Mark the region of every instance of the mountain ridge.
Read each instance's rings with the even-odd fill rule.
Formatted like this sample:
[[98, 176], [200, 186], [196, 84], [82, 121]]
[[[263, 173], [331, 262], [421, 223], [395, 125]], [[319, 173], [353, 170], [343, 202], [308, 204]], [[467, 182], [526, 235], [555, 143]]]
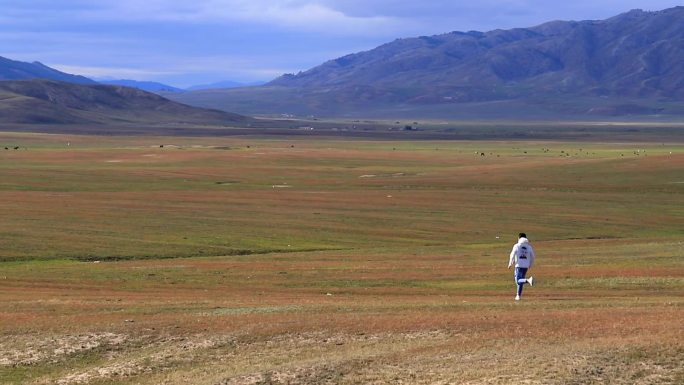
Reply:
[[98, 84], [93, 80], [83, 76], [70, 74], [62, 72], [36, 61], [31, 63], [13, 60], [5, 57], [0, 56], [0, 81], [11, 80], [46, 79], [69, 82], [77, 84]]
[[[659, 33], [661, 37], [654, 42], [667, 45], [674, 37], [684, 38], [683, 22], [672, 32], [665, 28], [655, 32], [653, 24], [673, 26], [677, 24], [643, 19], [661, 15], [668, 18], [676, 12], [684, 22], [684, 6], [663, 11], [649, 12], [634, 10], [605, 20], [572, 22], [550, 22], [535, 27], [483, 32], [451, 32], [445, 34], [395, 40], [369, 51], [344, 56], [327, 62], [297, 75], [285, 75], [267, 83], [271, 86], [329, 86], [340, 84], [370, 85], [396, 80], [399, 75], [412, 74], [419, 75], [408, 84], [419, 84], [426, 76], [424, 67], [448, 71], [439, 75], [438, 80], [446, 81], [455, 86], [479, 85], [485, 80], [504, 83], [566, 70], [574, 71], [570, 75], [579, 75], [575, 81], [586, 82], [606, 77], [619, 78], [633, 74], [635, 68], [626, 68], [612, 76], [607, 76], [608, 68], [615, 70], [613, 63], [620, 61], [596, 55], [597, 51], [608, 46], [611, 41], [617, 38], [625, 39], [612, 49], [617, 51], [631, 43], [643, 47], [636, 40]], [[626, 25], [633, 30], [626, 36], [614, 33], [615, 24]], [[465, 77], [453, 78], [454, 72], [466, 68]], [[684, 95], [684, 89], [679, 87], [670, 91]], [[406, 57], [407, 48], [413, 50], [413, 57]], [[550, 41], [550, 37], [562, 37], [561, 41]], [[434, 55], [435, 48], [441, 48], [440, 55]], [[625, 53], [636, 51], [627, 47]], [[621, 53], [613, 50], [614, 55]], [[651, 22], [644, 26], [644, 21]]]

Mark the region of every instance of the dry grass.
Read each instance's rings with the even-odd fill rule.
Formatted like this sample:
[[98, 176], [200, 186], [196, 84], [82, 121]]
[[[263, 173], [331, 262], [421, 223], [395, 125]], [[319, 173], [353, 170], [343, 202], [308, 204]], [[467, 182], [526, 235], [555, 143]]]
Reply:
[[[639, 145], [649, 156], [623, 145], [575, 143], [290, 141], [261, 139], [100, 138], [2, 134], [0, 140], [20, 144], [29, 150], [0, 152], [0, 256], [0, 384], [606, 384], [676, 384], [684, 382], [682, 232], [684, 184], [679, 184], [684, 152], [680, 145]], [[527, 230], [537, 249], [540, 261], [533, 271], [538, 283], [516, 304], [512, 272], [505, 269], [511, 244], [519, 230]]]

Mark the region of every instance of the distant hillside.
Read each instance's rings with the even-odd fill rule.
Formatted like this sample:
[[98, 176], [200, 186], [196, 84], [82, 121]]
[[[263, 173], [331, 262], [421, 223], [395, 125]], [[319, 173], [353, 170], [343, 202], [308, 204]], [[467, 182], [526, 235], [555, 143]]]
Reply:
[[140, 81], [125, 79], [121, 79], [119, 80], [102, 80], [98, 82], [102, 84], [123, 86], [140, 89], [140, 90], [157, 93], [160, 92], [182, 92], [185, 90], [162, 83], [147, 81]]
[[39, 62], [35, 62], [31, 63], [18, 61], [0, 57], [0, 80], [18, 80], [41, 79], [45, 79], [68, 82], [79, 84], [96, 84], [96, 82], [88, 78], [81, 76], [69, 74], [53, 69]]
[[23, 81], [0, 81], [0, 123], [80, 124], [85, 123], [119, 124], [132, 123], [161, 124], [174, 124], [178, 123], [219, 125], [248, 121], [252, 119], [241, 115], [192, 107], [171, 101], [160, 96], [137, 89], [119, 86], [99, 85], [84, 85], [46, 80], [27, 80]]
[[684, 100], [684, 6], [657, 12], [633, 11], [602, 21], [555, 21], [534, 27], [485, 32], [459, 32], [397, 40], [369, 51], [348, 55], [325, 63], [302, 73], [285, 75], [260, 88], [202, 91], [179, 95], [173, 99], [191, 104], [255, 114], [275, 114], [286, 113], [340, 116], [398, 115], [456, 117], [466, 114], [523, 115], [571, 115], [580, 114], [613, 115], [682, 113], [677, 101]]

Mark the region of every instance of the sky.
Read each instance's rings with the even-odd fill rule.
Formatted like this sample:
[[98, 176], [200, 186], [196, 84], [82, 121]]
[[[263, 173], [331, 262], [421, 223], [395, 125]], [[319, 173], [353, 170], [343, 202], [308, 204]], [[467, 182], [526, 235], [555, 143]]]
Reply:
[[548, 21], [604, 19], [634, 9], [654, 11], [676, 6], [683, 2], [660, 0], [578, 0], [560, 2], [544, 0], [278, 0], [0, 0], [0, 56], [15, 60], [40, 62], [63, 71], [99, 79], [127, 79], [156, 81], [179, 87], [230, 80], [244, 83], [270, 80], [284, 73], [297, 73], [346, 54], [367, 50], [399, 38], [472, 30], [484, 31], [534, 26]]

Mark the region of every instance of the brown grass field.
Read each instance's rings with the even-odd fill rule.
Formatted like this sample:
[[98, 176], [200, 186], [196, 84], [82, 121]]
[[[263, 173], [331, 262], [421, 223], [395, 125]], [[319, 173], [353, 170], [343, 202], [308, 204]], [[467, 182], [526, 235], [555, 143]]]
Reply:
[[[120, 137], [0, 133], [0, 384], [595, 384], [683, 384], [684, 372], [684, 142], [467, 141], [411, 141], [270, 137]], [[528, 233], [538, 253], [534, 287], [526, 287], [522, 302], [516, 302], [512, 272], [506, 269], [510, 249], [520, 231]]]

